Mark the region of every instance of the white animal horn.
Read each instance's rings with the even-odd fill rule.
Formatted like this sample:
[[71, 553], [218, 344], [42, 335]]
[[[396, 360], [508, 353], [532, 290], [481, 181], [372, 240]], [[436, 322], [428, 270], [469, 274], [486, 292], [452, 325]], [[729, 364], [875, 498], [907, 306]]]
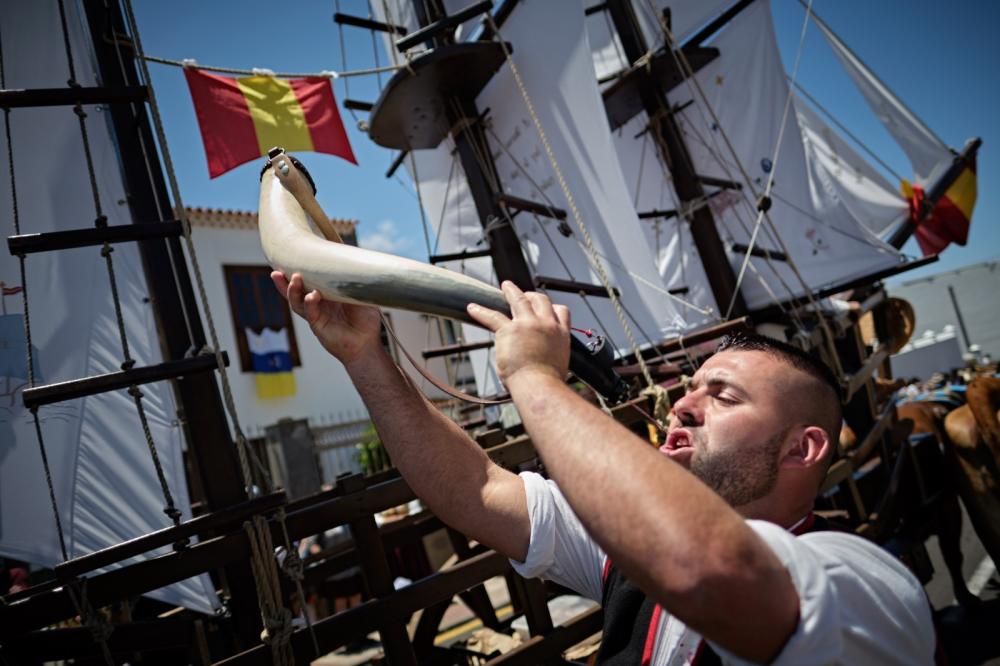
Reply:
[[286, 180], [302, 176], [296, 170], [286, 174], [269, 168], [262, 176], [259, 205], [259, 231], [264, 252], [271, 266], [287, 275], [301, 273], [306, 289], [316, 289], [327, 299], [350, 303], [375, 305], [415, 311], [473, 323], [466, 311], [467, 304], [473, 302], [501, 312], [510, 311], [500, 290], [471, 277], [409, 259], [326, 240], [308, 217], [303, 207], [285, 184]]

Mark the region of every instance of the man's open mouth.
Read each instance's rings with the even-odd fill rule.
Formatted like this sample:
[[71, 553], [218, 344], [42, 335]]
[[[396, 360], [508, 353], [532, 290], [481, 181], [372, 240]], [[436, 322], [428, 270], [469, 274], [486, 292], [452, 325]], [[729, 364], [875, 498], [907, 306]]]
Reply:
[[693, 447], [691, 433], [684, 429], [677, 429], [668, 433], [665, 444], [661, 447], [661, 451], [670, 452]]

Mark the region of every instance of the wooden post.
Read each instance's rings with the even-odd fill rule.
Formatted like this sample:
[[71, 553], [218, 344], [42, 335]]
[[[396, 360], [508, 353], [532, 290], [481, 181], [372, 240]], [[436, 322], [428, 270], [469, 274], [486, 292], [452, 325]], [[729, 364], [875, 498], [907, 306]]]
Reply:
[[[357, 549], [360, 563], [367, 590], [370, 596], [377, 599], [388, 597], [394, 593], [393, 581], [378, 527], [372, 514], [366, 514], [349, 522], [349, 527]], [[410, 643], [405, 623], [401, 618], [393, 616], [383, 616], [379, 624], [379, 631], [385, 653], [391, 664], [395, 665], [417, 664], [416, 656]], [[365, 489], [364, 477], [359, 474], [339, 478], [337, 483], [344, 493], [360, 492]]]

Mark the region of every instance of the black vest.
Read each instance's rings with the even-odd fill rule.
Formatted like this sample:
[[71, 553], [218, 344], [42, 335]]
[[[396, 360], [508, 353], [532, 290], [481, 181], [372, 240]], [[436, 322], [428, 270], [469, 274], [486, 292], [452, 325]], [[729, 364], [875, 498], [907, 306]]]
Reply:
[[[597, 660], [597, 664], [611, 666], [634, 666], [648, 664], [651, 658], [662, 609], [626, 578], [611, 564], [605, 569], [602, 602], [604, 620], [602, 641]], [[703, 639], [692, 662], [693, 666], [710, 666], [721, 665], [721, 659]], [[825, 519], [815, 514], [811, 514], [806, 520], [792, 532], [797, 536], [809, 532], [833, 529]]]

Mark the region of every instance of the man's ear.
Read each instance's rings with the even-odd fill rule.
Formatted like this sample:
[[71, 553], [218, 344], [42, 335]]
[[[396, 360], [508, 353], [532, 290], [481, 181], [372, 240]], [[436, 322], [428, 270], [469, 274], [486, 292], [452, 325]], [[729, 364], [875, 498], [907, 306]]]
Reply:
[[782, 467], [793, 467], [808, 468], [824, 461], [831, 453], [831, 442], [825, 430], [817, 426], [805, 426], [797, 435], [781, 462]]

